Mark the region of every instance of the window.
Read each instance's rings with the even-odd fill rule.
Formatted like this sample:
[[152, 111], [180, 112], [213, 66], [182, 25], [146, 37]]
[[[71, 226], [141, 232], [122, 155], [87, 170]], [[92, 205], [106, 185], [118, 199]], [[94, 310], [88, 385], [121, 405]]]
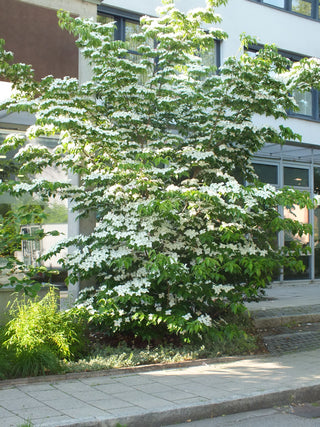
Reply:
[[294, 91], [292, 95], [295, 99], [299, 109], [298, 111], [290, 111], [287, 113], [291, 116], [305, 118], [309, 118], [313, 120], [320, 121], [320, 92], [314, 89], [309, 92]]
[[[130, 40], [131, 35], [140, 32], [140, 15], [128, 11], [118, 10], [111, 7], [100, 5], [98, 8], [98, 12], [97, 21], [103, 23], [112, 22], [116, 22], [116, 28], [114, 34], [114, 39], [130, 42], [129, 49], [129, 57], [134, 61], [138, 61], [139, 55], [137, 51], [138, 45], [134, 40]], [[201, 53], [201, 57], [205, 65], [210, 66], [215, 65], [218, 69], [220, 66], [220, 44], [218, 39], [215, 44], [215, 48], [213, 52]], [[153, 46], [155, 42], [154, 40], [149, 40], [150, 46]]]
[[310, 170], [306, 169], [291, 167], [284, 167], [284, 185], [290, 186], [303, 187], [309, 187], [309, 171]]
[[[260, 181], [274, 185], [280, 188], [284, 186], [289, 186], [309, 192], [311, 196], [320, 194], [320, 152], [319, 147], [312, 146], [304, 144], [287, 144], [283, 146], [276, 144], [267, 144], [258, 152], [253, 164], [253, 166]], [[299, 259], [305, 266], [305, 270], [301, 272], [292, 271], [285, 268], [275, 280], [285, 281], [308, 280], [320, 279], [320, 205], [312, 210], [300, 207], [297, 205], [290, 209], [284, 207], [279, 211], [283, 217], [299, 220], [302, 223], [311, 224], [314, 232], [310, 235], [297, 236], [287, 232], [281, 232], [278, 236], [278, 242], [280, 246], [289, 246], [291, 241], [299, 241], [305, 246], [307, 245], [311, 247], [311, 251], [310, 255], [302, 255]]]
[[[301, 92], [297, 90], [293, 91], [292, 95], [295, 99], [299, 110], [297, 111], [288, 110], [288, 115], [293, 117], [312, 120], [315, 121], [320, 121], [320, 91], [313, 89], [311, 91], [305, 92]], [[293, 62], [297, 62], [301, 60], [303, 56], [291, 52], [283, 51], [279, 50], [279, 54], [289, 59]], [[249, 47], [246, 51], [249, 55], [253, 57], [263, 46], [261, 45], [255, 45]]]
[[[46, 216], [46, 218], [40, 227], [47, 233], [56, 230], [60, 232], [61, 236], [46, 236], [41, 242], [41, 248], [36, 241], [24, 242], [22, 247], [20, 256], [28, 264], [33, 263], [40, 254], [42, 250], [46, 251], [63, 237], [68, 236], [68, 207], [67, 200], [56, 197], [50, 197], [48, 201], [44, 201], [35, 195], [33, 196], [25, 194], [17, 198], [6, 193], [0, 194], [0, 224], [3, 216], [9, 211], [15, 212], [23, 205], [34, 205], [39, 207]], [[8, 152], [0, 155], [0, 180], [4, 182], [8, 180], [18, 180], [22, 178], [27, 182], [35, 178], [42, 178], [51, 182], [60, 181], [68, 182], [68, 177], [64, 171], [56, 167], [49, 167], [42, 171], [41, 175], [25, 176], [19, 174], [19, 165], [15, 159], [16, 150]], [[39, 145], [46, 146], [49, 150], [53, 150], [58, 142], [52, 138], [41, 137], [31, 143], [36, 146]], [[40, 225], [31, 224], [21, 227], [21, 232], [28, 235], [30, 231], [39, 230]], [[59, 269], [58, 256], [54, 256], [44, 264], [50, 268]], [[0, 146], [8, 134], [0, 132]]]
[[[98, 9], [98, 13], [97, 20], [102, 23], [115, 22], [116, 26], [114, 33], [114, 40], [121, 40], [129, 42], [129, 52], [133, 54], [137, 54], [137, 49], [138, 45], [134, 40], [130, 40], [131, 36], [132, 35], [140, 32], [140, 15], [128, 12], [120, 11], [114, 9], [109, 7], [101, 6]], [[150, 44], [153, 45], [153, 40], [150, 40]]]
[[257, 163], [253, 163], [254, 170], [258, 177], [261, 182], [267, 183], [275, 185], [278, 185], [278, 166], [274, 165], [263, 164]]
[[307, 17], [318, 20], [320, 17], [320, 0], [252, 0], [254, 1], [286, 10], [287, 11], [301, 15]]
[[[299, 111], [288, 111], [288, 114], [291, 116], [303, 118], [307, 118], [318, 121], [320, 118], [319, 110], [320, 100], [320, 91], [313, 89], [308, 92], [302, 92], [295, 90], [292, 94], [299, 108]], [[280, 54], [294, 62], [300, 61], [304, 56], [296, 54], [289, 52], [279, 51]]]

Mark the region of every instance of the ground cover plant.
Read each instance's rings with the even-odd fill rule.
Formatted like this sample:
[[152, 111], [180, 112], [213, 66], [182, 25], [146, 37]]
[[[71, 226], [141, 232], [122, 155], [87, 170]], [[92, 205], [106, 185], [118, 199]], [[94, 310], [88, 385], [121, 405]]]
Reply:
[[[256, 40], [243, 36], [239, 56], [229, 57], [218, 71], [201, 58], [213, 50], [217, 39], [222, 40], [228, 35], [212, 26], [221, 21], [213, 7], [225, 4], [225, 0], [208, 0], [206, 8], [193, 10], [185, 14], [176, 9], [173, 0], [164, 0], [158, 18], [142, 17], [141, 32], [132, 36], [137, 54], [132, 53], [127, 42], [113, 40], [113, 23], [103, 24], [71, 17], [65, 12], [59, 12], [60, 26], [75, 35], [77, 45], [92, 67], [92, 80], [82, 83], [74, 78], [57, 79], [50, 75], [37, 82], [29, 65], [13, 64], [13, 55], [0, 48], [0, 75], [12, 81], [15, 92], [11, 100], [1, 107], [10, 111], [27, 111], [35, 115], [37, 122], [24, 133], [12, 133], [3, 144], [0, 151], [18, 150], [15, 158], [19, 165], [19, 175], [28, 178], [1, 183], [1, 190], [18, 197], [27, 194], [35, 195], [45, 202], [51, 197], [72, 199], [72, 208], [79, 218], [93, 217], [92, 232], [64, 239], [41, 258], [48, 259], [67, 247], [71, 251], [59, 261], [69, 272], [68, 283], [92, 279], [94, 285], [81, 291], [76, 307], [87, 312], [90, 326], [101, 330], [109, 337], [137, 337], [144, 342], [162, 342], [163, 337], [175, 336], [181, 342], [202, 344], [205, 340], [231, 340], [241, 332], [235, 315], [244, 311], [243, 302], [258, 298], [280, 268], [303, 269], [302, 262], [296, 259], [309, 251], [293, 238], [290, 246], [278, 247], [275, 243], [277, 233], [285, 231], [297, 236], [311, 232], [310, 226], [280, 216], [278, 206], [313, 208], [314, 202], [308, 194], [287, 187], [280, 190], [258, 182], [251, 163], [252, 156], [267, 142], [283, 144], [287, 140], [299, 140], [299, 136], [283, 124], [289, 110], [298, 108], [291, 94], [294, 89], [307, 90], [320, 85], [318, 59], [306, 59], [294, 65], [278, 54], [275, 46], [267, 45], [253, 57], [242, 50]], [[50, 182], [38, 176], [48, 167], [57, 167], [81, 177], [79, 187], [65, 182]], [[272, 125], [254, 125], [255, 115], [281, 120]], [[52, 152], [41, 143], [41, 136], [57, 138], [57, 146]]]

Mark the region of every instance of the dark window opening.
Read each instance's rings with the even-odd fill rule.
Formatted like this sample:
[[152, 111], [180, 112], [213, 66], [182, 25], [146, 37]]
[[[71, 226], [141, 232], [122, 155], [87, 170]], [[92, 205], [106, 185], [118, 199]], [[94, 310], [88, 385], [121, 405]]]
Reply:
[[275, 165], [261, 164], [257, 163], [253, 163], [253, 165], [256, 175], [257, 173], [258, 178], [261, 182], [266, 183], [277, 185], [278, 183], [278, 167]]

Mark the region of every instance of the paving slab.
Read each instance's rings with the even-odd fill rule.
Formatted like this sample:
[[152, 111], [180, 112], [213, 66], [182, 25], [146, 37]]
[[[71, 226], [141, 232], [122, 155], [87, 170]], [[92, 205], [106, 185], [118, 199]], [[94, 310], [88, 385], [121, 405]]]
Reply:
[[131, 373], [127, 372], [102, 376], [69, 380], [47, 377], [46, 383], [37, 383], [21, 384], [13, 382], [0, 390], [0, 412], [3, 425], [10, 425], [17, 420], [24, 422], [32, 422], [34, 426], [52, 427], [73, 426], [104, 426], [115, 427], [118, 423], [132, 427], [158, 427], [189, 420], [259, 409], [299, 401], [309, 400], [320, 393], [320, 349], [311, 351], [289, 354], [278, 357], [273, 356], [253, 357], [224, 362], [202, 363], [195, 366], [149, 370]]

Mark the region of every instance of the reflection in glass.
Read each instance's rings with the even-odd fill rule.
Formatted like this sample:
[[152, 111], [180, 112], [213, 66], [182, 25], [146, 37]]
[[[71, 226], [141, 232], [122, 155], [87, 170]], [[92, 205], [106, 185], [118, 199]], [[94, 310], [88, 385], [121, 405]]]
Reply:
[[314, 167], [314, 194], [320, 195], [320, 167]]
[[300, 271], [298, 272], [290, 270], [286, 268], [284, 270], [284, 280], [305, 280], [310, 279], [310, 256], [302, 256], [297, 258], [297, 261], [302, 261], [305, 267], [304, 271]]
[[[301, 260], [305, 266], [305, 270], [302, 272], [297, 272], [286, 269], [284, 271], [284, 279], [289, 280], [308, 279], [310, 276], [310, 256], [301, 256], [296, 260]], [[285, 208], [284, 211], [284, 217], [289, 219], [296, 220], [303, 224], [309, 223], [309, 212], [307, 208], [301, 208], [297, 205], [294, 205], [291, 209]], [[285, 231], [285, 245], [289, 246], [290, 242], [295, 241], [300, 242], [304, 246], [308, 245], [310, 241], [310, 234], [304, 234], [301, 236], [297, 235], [293, 235], [289, 232]]]
[[308, 187], [309, 185], [309, 173], [308, 169], [295, 168], [291, 167], [284, 167], [284, 185], [294, 186], [301, 187]]
[[286, 0], [264, 0], [263, 2], [267, 4], [273, 5], [279, 7], [284, 8], [284, 1]]
[[[101, 23], [102, 24], [110, 23], [111, 22], [115, 22], [115, 18], [113, 16], [104, 14], [98, 14], [97, 17], [97, 22]], [[112, 38], [113, 40], [114, 38], [114, 33]]]
[[320, 277], [320, 247], [316, 247], [314, 250], [314, 254], [315, 270], [315, 278], [319, 279]]
[[300, 114], [308, 116], [312, 116], [312, 92], [301, 92], [297, 90], [293, 90], [293, 96], [299, 108], [298, 114]]
[[[136, 51], [137, 51], [139, 46], [142, 43], [131, 39], [132, 35], [135, 34], [139, 34], [141, 31], [141, 27], [139, 23], [135, 21], [133, 21], [125, 20], [125, 41], [129, 43], [129, 50]], [[154, 40], [150, 38], [149, 37], [145, 43], [152, 48], [154, 47]]]
[[314, 253], [315, 273], [315, 278], [320, 278], [320, 207], [318, 206], [314, 211], [314, 225], [313, 229], [314, 245]]
[[266, 183], [278, 185], [278, 167], [275, 165], [270, 165], [254, 163], [253, 165], [255, 172], [257, 175], [260, 181]]
[[[62, 235], [56, 236], [47, 236], [40, 242], [36, 240], [27, 240], [23, 241], [21, 250], [16, 251], [16, 256], [28, 264], [35, 263], [42, 251], [46, 251], [60, 240], [68, 236], [68, 203], [66, 199], [62, 200], [59, 196], [52, 197], [45, 201], [36, 195], [24, 194], [18, 197], [11, 196], [7, 193], [0, 194], [0, 218], [10, 210], [15, 212], [23, 206], [33, 206], [38, 208], [40, 212], [46, 213], [46, 219], [40, 224], [26, 224], [21, 226], [21, 233], [30, 234], [41, 228], [45, 233], [56, 230]], [[21, 179], [26, 182], [35, 179], [44, 179], [51, 182], [68, 182], [67, 174], [61, 168], [55, 167], [48, 167], [40, 174], [25, 176], [19, 174], [19, 166], [14, 157], [15, 152], [9, 152], [4, 156], [0, 157], [0, 178], [4, 181], [8, 179], [17, 180]], [[39, 140], [28, 143], [33, 146], [44, 146], [52, 152], [56, 146], [57, 141], [52, 138], [39, 138]], [[44, 264], [50, 268], [59, 268], [58, 259], [61, 257], [55, 257]], [[0, 143], [4, 138], [0, 138]]]
[[[309, 222], [309, 212], [307, 208], [306, 207], [302, 208], [301, 209], [298, 205], [294, 205], [291, 209], [285, 208], [284, 209], [284, 218], [292, 219], [293, 220], [298, 221], [302, 224], [308, 224]], [[304, 245], [310, 244], [309, 243], [309, 238], [310, 238], [309, 234], [300, 236], [298, 235], [294, 235], [294, 236], [290, 233], [289, 232], [285, 232], [285, 243], [288, 243], [293, 240], [298, 241]]]
[[206, 51], [201, 51], [200, 56], [202, 60], [202, 64], [208, 67], [211, 67], [216, 65], [216, 52], [214, 48]]
[[115, 20], [113, 16], [104, 14], [98, 14], [97, 17], [97, 22], [104, 24], [112, 22], [116, 21]]
[[292, 11], [302, 14], [302, 15], [311, 16], [312, 10], [311, 0], [292, 0]]
[[126, 20], [125, 23], [125, 39], [129, 44], [129, 49], [135, 51], [137, 51], [137, 49], [140, 44], [141, 43], [131, 39], [132, 35], [136, 34], [141, 32], [141, 28], [139, 24], [133, 21], [130, 21]]

